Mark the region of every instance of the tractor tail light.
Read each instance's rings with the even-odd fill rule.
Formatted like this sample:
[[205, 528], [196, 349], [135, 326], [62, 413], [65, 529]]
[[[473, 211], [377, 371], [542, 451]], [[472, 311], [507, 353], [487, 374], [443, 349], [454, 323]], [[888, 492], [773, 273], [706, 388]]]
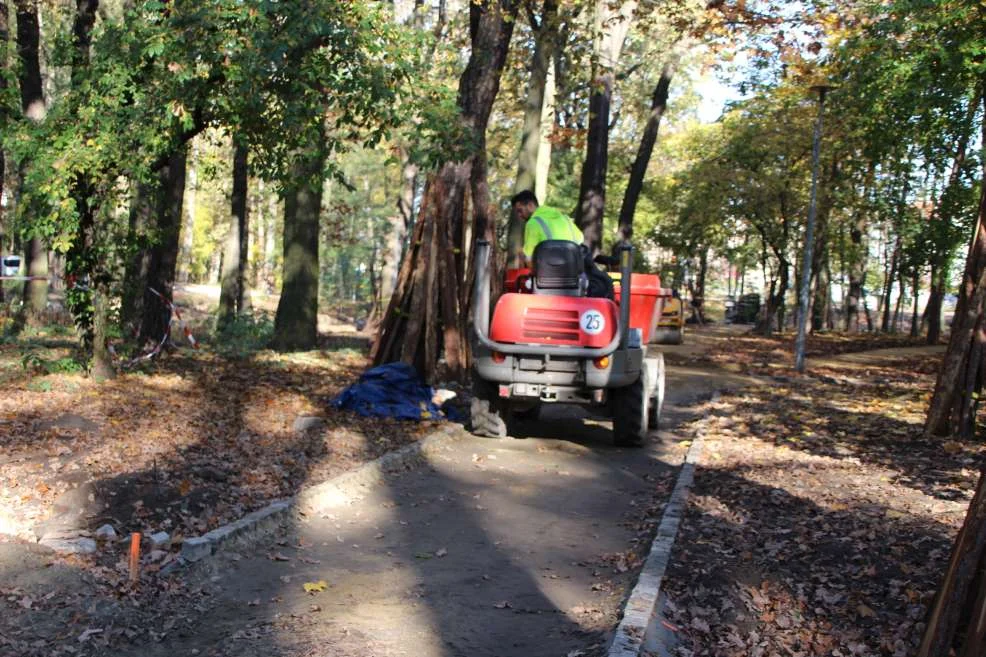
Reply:
[[598, 369], [605, 369], [609, 367], [610, 363], [610, 359], [608, 356], [604, 356], [593, 360], [593, 365]]

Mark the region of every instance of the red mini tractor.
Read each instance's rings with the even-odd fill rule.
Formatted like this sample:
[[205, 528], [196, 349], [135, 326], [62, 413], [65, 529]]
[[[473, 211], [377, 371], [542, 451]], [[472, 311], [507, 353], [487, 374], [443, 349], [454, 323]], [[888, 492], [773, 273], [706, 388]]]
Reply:
[[588, 297], [587, 263], [581, 246], [569, 241], [550, 240], [540, 243], [534, 252], [532, 269], [507, 269], [503, 293], [490, 319], [490, 289], [489, 246], [485, 241], [478, 244], [474, 299], [474, 338], [473, 351], [475, 394], [472, 410], [473, 432], [498, 437], [506, 435], [511, 416], [535, 414], [542, 404], [557, 403], [586, 405], [613, 418], [614, 443], [625, 446], [641, 446], [648, 431], [658, 426], [664, 398], [664, 356], [647, 357], [647, 341], [660, 313], [660, 281], [655, 275], [631, 275], [632, 249], [626, 245], [617, 251], [620, 269], [617, 303], [610, 299]]

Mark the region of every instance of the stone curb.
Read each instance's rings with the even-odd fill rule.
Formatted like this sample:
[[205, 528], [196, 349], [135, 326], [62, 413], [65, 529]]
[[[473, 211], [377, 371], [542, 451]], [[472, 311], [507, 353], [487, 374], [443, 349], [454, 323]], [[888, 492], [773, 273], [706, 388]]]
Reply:
[[213, 530], [201, 536], [187, 538], [183, 541], [179, 558], [163, 569], [162, 573], [169, 574], [182, 567], [212, 556], [225, 544], [248, 535], [258, 534], [279, 524], [286, 515], [294, 511], [310, 514], [347, 504], [364, 491], [384, 480], [387, 475], [409, 470], [426, 461], [426, 455], [444, 448], [463, 433], [461, 426], [449, 424], [421, 439], [320, 484], [304, 490], [294, 497], [278, 500], [231, 523]]
[[[664, 510], [657, 532], [637, 581], [626, 603], [623, 617], [617, 628], [608, 652], [608, 657], [638, 657], [644, 648], [649, 629], [656, 623], [659, 613], [658, 603], [663, 579], [671, 554], [694, 476], [695, 465], [701, 453], [705, 429], [700, 429], [689, 447], [669, 501]], [[717, 391], [707, 403], [713, 404], [721, 397]]]

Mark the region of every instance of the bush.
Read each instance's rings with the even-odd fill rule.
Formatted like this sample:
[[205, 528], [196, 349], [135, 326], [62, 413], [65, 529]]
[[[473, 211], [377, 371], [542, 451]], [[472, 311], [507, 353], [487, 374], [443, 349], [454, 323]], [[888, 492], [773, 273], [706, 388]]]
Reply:
[[274, 324], [272, 316], [266, 312], [239, 315], [228, 321], [215, 331], [215, 347], [216, 351], [225, 355], [240, 356], [266, 348], [273, 336]]

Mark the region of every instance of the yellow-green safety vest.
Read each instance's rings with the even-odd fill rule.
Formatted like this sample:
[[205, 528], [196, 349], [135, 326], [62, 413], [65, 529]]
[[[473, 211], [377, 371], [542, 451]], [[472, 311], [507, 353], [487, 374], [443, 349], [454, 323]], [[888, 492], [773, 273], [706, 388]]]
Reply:
[[523, 250], [526, 257], [531, 257], [537, 244], [546, 240], [567, 240], [581, 244], [584, 239], [583, 233], [576, 225], [573, 220], [556, 208], [542, 206], [537, 208], [528, 220], [525, 227], [524, 244]]

